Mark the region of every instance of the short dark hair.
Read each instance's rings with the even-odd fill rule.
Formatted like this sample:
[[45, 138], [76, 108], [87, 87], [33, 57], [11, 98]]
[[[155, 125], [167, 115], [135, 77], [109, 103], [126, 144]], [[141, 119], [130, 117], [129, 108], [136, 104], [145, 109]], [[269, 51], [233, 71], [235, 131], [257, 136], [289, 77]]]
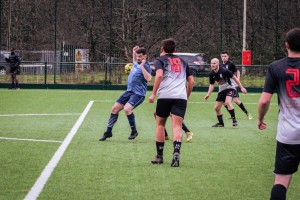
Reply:
[[229, 55], [228, 51], [222, 51], [221, 54], [225, 54]]
[[136, 51], [137, 54], [141, 54], [146, 55], [147, 53], [145, 48], [143, 47], [141, 47], [137, 50]]
[[176, 47], [176, 43], [174, 39], [170, 38], [166, 39], [161, 42], [162, 49], [163, 48], [166, 53], [172, 53], [174, 52]]
[[285, 39], [288, 44], [291, 51], [300, 52], [300, 28], [294, 28], [290, 30], [286, 33]]

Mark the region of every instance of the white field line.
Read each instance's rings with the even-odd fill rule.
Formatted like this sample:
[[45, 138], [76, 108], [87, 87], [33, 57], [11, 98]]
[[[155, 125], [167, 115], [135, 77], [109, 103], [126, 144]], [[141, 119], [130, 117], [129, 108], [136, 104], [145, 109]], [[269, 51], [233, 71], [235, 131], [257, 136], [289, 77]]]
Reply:
[[35, 183], [24, 199], [25, 200], [36, 200], [39, 195], [43, 189], [49, 178], [60, 160], [67, 148], [71, 142], [77, 131], [81, 125], [89, 111], [94, 102], [95, 101], [90, 101], [81, 115], [64, 140], [52, 158], [44, 169]]
[[62, 141], [52, 140], [44, 140], [30, 139], [13, 138], [1, 137], [0, 136], [0, 140], [12, 140], [25, 141], [40, 142], [49, 142], [58, 143], [62, 143]]
[[54, 113], [52, 114], [0, 114], [0, 117], [7, 117], [22, 116], [59, 116], [74, 115], [80, 115], [80, 113]]

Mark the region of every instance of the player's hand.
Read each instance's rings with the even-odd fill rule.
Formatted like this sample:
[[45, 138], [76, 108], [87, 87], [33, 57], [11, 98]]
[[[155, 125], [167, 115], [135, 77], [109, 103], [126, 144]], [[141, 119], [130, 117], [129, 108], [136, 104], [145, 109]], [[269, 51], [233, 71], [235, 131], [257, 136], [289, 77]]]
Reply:
[[146, 62], [146, 60], [144, 58], [141, 63], [143, 66]]
[[263, 130], [267, 128], [267, 124], [265, 122], [261, 121], [258, 120], [257, 122], [258, 128], [259, 130]]
[[136, 52], [139, 48], [139, 46], [135, 46], [133, 49], [133, 52]]
[[207, 101], [209, 97], [209, 95], [206, 95], [204, 98], [205, 101]]
[[154, 103], [155, 95], [152, 93], [148, 99], [148, 100], [150, 103]]
[[247, 94], [247, 90], [243, 87], [242, 89], [241, 87], [241, 91], [245, 94]]

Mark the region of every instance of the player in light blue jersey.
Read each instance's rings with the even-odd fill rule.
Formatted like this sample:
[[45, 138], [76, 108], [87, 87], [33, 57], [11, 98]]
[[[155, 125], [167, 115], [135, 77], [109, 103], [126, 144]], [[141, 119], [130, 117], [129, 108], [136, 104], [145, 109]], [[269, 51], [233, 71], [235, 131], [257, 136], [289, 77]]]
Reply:
[[131, 140], [135, 139], [138, 135], [137, 128], [136, 130], [135, 116], [133, 112], [133, 109], [140, 105], [144, 101], [147, 89], [148, 82], [151, 81], [152, 76], [151, 75], [151, 69], [149, 64], [147, 61], [147, 56], [145, 48], [137, 46], [133, 47], [133, 66], [128, 78], [127, 90], [117, 99], [113, 107], [108, 121], [107, 128], [103, 135], [99, 140], [104, 142], [108, 138], [112, 137], [112, 130], [114, 125], [117, 121], [118, 117], [120, 111], [124, 109], [124, 111], [128, 119], [129, 124], [131, 128], [131, 133], [128, 139]]

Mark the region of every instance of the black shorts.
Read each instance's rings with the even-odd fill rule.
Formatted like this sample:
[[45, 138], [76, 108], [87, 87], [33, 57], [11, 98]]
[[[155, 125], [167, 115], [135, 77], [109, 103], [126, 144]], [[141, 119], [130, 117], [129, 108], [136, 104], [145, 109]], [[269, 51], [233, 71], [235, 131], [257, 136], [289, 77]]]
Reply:
[[237, 87], [235, 91], [234, 89], [233, 96], [233, 98], [238, 98], [239, 96]]
[[281, 143], [277, 141], [276, 152], [276, 156], [274, 173], [280, 175], [289, 175], [294, 173], [297, 172], [300, 161], [300, 144], [295, 145], [285, 144]]
[[187, 106], [187, 100], [181, 99], [159, 99], [157, 100], [156, 111], [156, 115], [163, 118], [167, 118], [170, 114], [170, 113], [177, 116], [184, 118]]
[[232, 89], [228, 89], [224, 90], [218, 93], [218, 95], [216, 99], [216, 101], [221, 102], [225, 102], [226, 97], [228, 96], [233, 97], [234, 91], [236, 90]]

